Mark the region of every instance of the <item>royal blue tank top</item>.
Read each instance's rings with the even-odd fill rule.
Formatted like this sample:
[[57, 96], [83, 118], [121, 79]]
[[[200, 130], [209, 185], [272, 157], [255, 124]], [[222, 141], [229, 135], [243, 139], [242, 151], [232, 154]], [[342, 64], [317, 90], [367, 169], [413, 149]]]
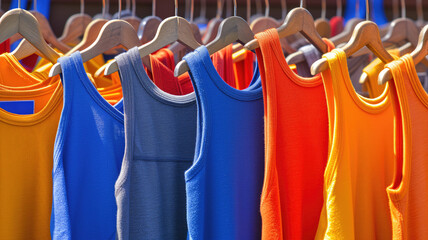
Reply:
[[264, 115], [262, 93], [261, 87], [244, 90], [236, 90], [223, 81], [215, 69], [205, 46], [201, 47], [184, 57], [189, 66], [192, 81], [196, 94], [198, 113], [196, 148], [193, 164], [185, 173], [186, 184], [187, 204], [188, 238], [193, 240], [228, 239], [244, 239], [248, 240], [261, 238], [260, 196], [262, 191], [264, 167]]
[[89, 79], [84, 69], [80, 53], [76, 52], [68, 57], [63, 57], [58, 60], [61, 64], [63, 74], [62, 79], [64, 90], [64, 104], [55, 143], [53, 174], [53, 203], [51, 219], [51, 233], [53, 239], [74, 239], [79, 240], [83, 239], [100, 240], [115, 239], [116, 233], [116, 221], [115, 182], [119, 174], [124, 151], [124, 115], [108, 103], [98, 92]]

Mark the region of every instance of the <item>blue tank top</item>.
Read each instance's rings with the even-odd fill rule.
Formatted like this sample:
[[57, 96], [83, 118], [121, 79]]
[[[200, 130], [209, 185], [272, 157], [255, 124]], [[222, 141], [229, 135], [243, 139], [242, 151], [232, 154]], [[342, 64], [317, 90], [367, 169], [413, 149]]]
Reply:
[[53, 174], [53, 203], [51, 219], [51, 233], [53, 239], [75, 239], [79, 240], [83, 239], [100, 240], [115, 239], [116, 233], [116, 205], [114, 191], [115, 182], [119, 174], [124, 151], [124, 115], [112, 106], [101, 96], [88, 78], [83, 65], [80, 53], [76, 52], [68, 57], [63, 57], [58, 60], [61, 64], [63, 74], [62, 79], [64, 90], [64, 104], [55, 143]]
[[181, 96], [168, 94], [157, 87], [149, 77], [144, 69], [137, 47], [116, 57], [123, 89], [125, 118], [126, 143], [124, 158], [120, 175], [116, 183], [116, 201], [118, 205], [117, 222], [118, 239], [161, 240], [185, 240], [187, 235], [186, 212], [186, 197], [184, 173], [192, 164], [195, 148], [197, 107], [194, 93]]
[[187, 200], [188, 237], [193, 240], [228, 239], [243, 239], [248, 240], [261, 238], [260, 196], [262, 191], [264, 167], [264, 113], [261, 87], [241, 91], [231, 87], [220, 78], [211, 61], [206, 46], [202, 46], [184, 57], [189, 66], [191, 78], [195, 89], [198, 111], [196, 148], [193, 164], [185, 173]]

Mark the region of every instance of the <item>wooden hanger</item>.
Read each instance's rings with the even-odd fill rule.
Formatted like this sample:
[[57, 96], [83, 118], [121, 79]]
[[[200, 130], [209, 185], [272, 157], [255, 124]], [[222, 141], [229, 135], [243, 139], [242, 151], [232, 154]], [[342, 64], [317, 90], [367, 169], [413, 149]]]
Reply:
[[[363, 21], [363, 20], [358, 18], [355, 18], [351, 19], [347, 22], [343, 31], [337, 35], [329, 39], [337, 48], [340, 44], [348, 42], [351, 38], [354, 30], [356, 28], [357, 24]], [[305, 61], [305, 59], [304, 54], [300, 51], [296, 51], [298, 52], [293, 53], [288, 56], [287, 56], [286, 60], [288, 64], [295, 64], [300, 63]]]
[[58, 40], [66, 44], [74, 43], [80, 37], [84, 34], [85, 30], [88, 25], [92, 20], [92, 19], [89, 15], [84, 13], [84, 0], [80, 0], [80, 13], [72, 15], [73, 16], [69, 17], [65, 25], [64, 30], [61, 36]]
[[[381, 42], [380, 37], [378, 26], [374, 22], [368, 21], [364, 21], [358, 24], [350, 41], [342, 48], [345, 52], [347, 57], [351, 56], [354, 53], [360, 49], [366, 46], [380, 59], [385, 63], [389, 62], [395, 59], [386, 51]], [[328, 66], [327, 60], [323, 58], [315, 62], [311, 67], [311, 73], [314, 75], [326, 70]]]
[[[377, 25], [373, 22], [368, 20], [370, 15], [369, 0], [366, 0], [366, 21], [361, 22], [357, 25], [349, 42], [344, 46], [342, 48], [346, 54], [347, 57], [349, 57], [356, 52], [364, 47], [368, 47], [380, 60], [386, 63], [393, 61], [394, 59], [385, 49], [382, 44], [380, 37], [379, 29]], [[328, 69], [328, 62], [325, 58], [318, 60], [311, 66], [311, 74], [315, 75], [319, 73]]]
[[[269, 16], [270, 7], [269, 0], [265, 0], [266, 9], [265, 14], [265, 15], [256, 19], [252, 22], [251, 21], [250, 27], [253, 33], [256, 34], [264, 31], [271, 28], [278, 28], [282, 24], [275, 19]], [[296, 52], [296, 50], [289, 45], [286, 39], [287, 38], [281, 38], [280, 40], [282, 48], [284, 53], [290, 54]]]
[[162, 21], [161, 18], [157, 17], [156, 14], [156, 0], [152, 0], [152, 16], [148, 16], [142, 19], [141, 23], [138, 30], [138, 37], [140, 38], [141, 44], [144, 44], [150, 41], [155, 37], [158, 27]]
[[[76, 51], [81, 51], [87, 48], [92, 44], [94, 43], [103, 27], [108, 21], [106, 18], [96, 18], [94, 17], [93, 19], [88, 25], [85, 30], [82, 40], [74, 47], [68, 52], [67, 51], [66, 55], [70, 55]], [[103, 6], [102, 11], [102, 16], [106, 16], [108, 12], [108, 2], [110, 1], [103, 0], [102, 3]]]
[[[401, 0], [402, 8], [402, 17], [393, 21], [390, 25], [387, 33], [382, 39], [383, 46], [386, 47], [396, 44], [403, 41], [406, 41], [410, 43], [412, 47], [416, 47], [418, 43], [419, 30], [416, 23], [406, 17], [406, 10], [405, 3]], [[359, 80], [359, 84], [363, 84], [369, 80], [369, 76], [363, 72]], [[402, 52], [407, 52], [409, 47], [404, 45], [404, 48], [400, 48], [400, 56]]]
[[34, 0], [34, 10], [29, 11], [32, 13], [39, 23], [44, 39], [54, 47], [63, 53], [65, 53], [71, 49], [71, 48], [62, 42], [58, 40], [58, 39], [53, 32], [53, 31], [49, 22], [44, 15], [37, 11], [36, 6], [37, 8], [37, 0]]
[[418, 42], [419, 30], [415, 22], [407, 18], [406, 17], [406, 8], [404, 0], [401, 0], [402, 14], [401, 18], [395, 19], [390, 25], [388, 33], [382, 38], [383, 45], [386, 47], [396, 44], [402, 41], [412, 42], [412, 45], [416, 46]]
[[[188, 0], [185, 8], [189, 8], [189, 11], [184, 11], [189, 13], [188, 14], [189, 23], [192, 29], [193, 35], [195, 39], [198, 43], [202, 44], [202, 37], [198, 26], [193, 22], [194, 10], [194, 0]], [[184, 45], [179, 42], [175, 42], [168, 47], [169, 50], [173, 52], [174, 60], [176, 62], [177, 62], [183, 57], [187, 54], [188, 50], [189, 50], [187, 46]], [[151, 70], [150, 67], [152, 66], [147, 66], [147, 68]], [[143, 57], [143, 61], [145, 60]], [[192, 50], [194, 49], [189, 49]]]
[[0, 42], [3, 42], [8, 39], [15, 34], [18, 33], [27, 41], [33, 46], [37, 49], [40, 54], [51, 62], [55, 62], [60, 57], [58, 53], [49, 46], [44, 39], [40, 29], [39, 23], [35, 17], [28, 11], [19, 8], [7, 11], [0, 19]]
[[132, 0], [132, 15], [128, 17], [124, 17], [123, 20], [124, 20], [132, 25], [135, 31], [138, 32], [141, 21], [142, 21], [141, 18], [137, 17], [136, 14], [136, 0]]
[[[407, 18], [400, 18], [393, 21], [390, 25], [389, 31], [382, 40], [383, 46], [386, 47], [400, 43], [398, 42], [406, 41], [410, 43], [412, 47], [416, 47], [418, 40], [419, 30], [415, 22]], [[358, 81], [362, 84], [369, 80], [369, 76], [365, 73], [363, 73]], [[400, 54], [408, 48], [407, 46], [404, 46], [404, 50], [400, 48]], [[366, 52], [361, 52], [360, 55], [365, 53]]]
[[[277, 30], [280, 38], [284, 38], [291, 35], [299, 32], [321, 52], [325, 54], [328, 50], [328, 47], [316, 30], [315, 28], [314, 21], [310, 13], [304, 7], [299, 7], [292, 10], [288, 13], [286, 18], [284, 22]], [[259, 47], [258, 39], [254, 39], [245, 45], [246, 50], [253, 50]], [[300, 4], [303, 5], [303, 0]]]
[[[158, 28], [155, 38], [151, 41], [139, 47], [139, 54], [142, 59], [152, 53], [160, 49], [177, 41], [186, 46], [192, 49], [199, 48], [200, 44], [194, 37], [192, 28], [189, 22], [185, 19], [177, 16], [178, 6], [177, 0], [175, 0], [175, 11], [176, 15], [168, 18], [162, 21]], [[116, 60], [112, 60], [107, 66], [105, 70], [105, 75], [109, 75], [119, 70]], [[149, 64], [145, 63], [147, 68]]]
[[[425, 60], [426, 62], [426, 57], [428, 53], [428, 25], [426, 25], [421, 31], [419, 35], [419, 38], [418, 43], [416, 47], [412, 53], [410, 54], [413, 59], [415, 65], [419, 64]], [[386, 68], [380, 72], [378, 79], [378, 84], [380, 85], [384, 84], [388, 81], [393, 78], [391, 71], [387, 68]]]
[[315, 23], [315, 28], [321, 37], [328, 38], [332, 37], [331, 36], [331, 27], [329, 22], [326, 18], [326, 0], [321, 0], [322, 4], [321, 17], [315, 20], [314, 25]]
[[[236, 16], [236, 0], [234, 0], [234, 16], [226, 18], [221, 24], [219, 28], [219, 32], [216, 38], [206, 46], [209, 53], [211, 55], [214, 53], [219, 51], [230, 44], [237, 42], [241, 43], [243, 45], [254, 39], [254, 34], [251, 30], [247, 22], [243, 18]], [[177, 64], [173, 74], [176, 76], [178, 76], [188, 71], [189, 68], [186, 62], [183, 60]]]
[[[138, 46], [140, 42], [136, 33], [133, 27], [127, 22], [123, 20], [115, 19], [117, 20], [111, 20], [103, 26], [95, 42], [86, 49], [81, 52], [83, 62], [86, 62], [95, 57], [113, 48], [118, 46], [122, 46], [126, 49], [129, 49], [133, 47]], [[49, 75], [54, 76], [62, 72], [59, 62], [51, 68]]]
[[223, 0], [217, 0], [217, 10], [216, 17], [212, 19], [208, 22], [206, 30], [202, 40], [203, 43], [206, 44], [214, 40], [218, 32], [219, 27], [221, 23], [223, 20], [221, 16], [222, 16], [223, 8]]
[[86, 29], [81, 42], [79, 43], [69, 51], [66, 55], [70, 55], [76, 51], [81, 51], [85, 49], [94, 43], [103, 27], [108, 21], [109, 20], [103, 19], [95, 19], [88, 25]]

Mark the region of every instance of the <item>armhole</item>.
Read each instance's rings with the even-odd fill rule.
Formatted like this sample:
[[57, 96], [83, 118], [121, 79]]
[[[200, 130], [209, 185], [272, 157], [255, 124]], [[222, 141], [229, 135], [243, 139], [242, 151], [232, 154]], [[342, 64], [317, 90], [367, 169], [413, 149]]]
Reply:
[[68, 59], [59, 59], [62, 69], [61, 78], [61, 82], [63, 89], [63, 106], [60, 117], [58, 125], [58, 129], [56, 134], [54, 146], [53, 161], [53, 168], [52, 172], [54, 179], [58, 168], [62, 168], [64, 142], [67, 132], [68, 120], [70, 117], [70, 113], [73, 99], [74, 91], [74, 85], [76, 84], [71, 81], [80, 81], [80, 80], [73, 78], [68, 79], [68, 77], [66, 77], [66, 73], [70, 72], [70, 65], [74, 67], [74, 64], [69, 56]]
[[392, 69], [401, 67], [397, 64], [392, 65], [388, 64], [390, 66], [387, 66], [391, 71], [394, 76], [392, 80], [393, 82], [390, 86], [392, 92], [391, 96], [393, 97], [394, 107], [395, 118], [394, 125], [394, 139], [395, 137], [394, 146], [396, 155], [394, 163], [394, 172], [392, 182], [387, 188], [387, 192], [391, 200], [396, 201], [400, 201], [406, 194], [408, 190], [411, 159], [411, 123], [408, 103], [407, 98], [406, 87], [401, 72], [397, 73]]
[[191, 167], [185, 171], [185, 181], [191, 181], [193, 177], [197, 175], [205, 165], [206, 157], [208, 149], [208, 142], [210, 130], [209, 127], [209, 104], [206, 100], [204, 94], [201, 94], [200, 85], [202, 85], [202, 81], [208, 81], [208, 79], [202, 77], [199, 71], [199, 69], [203, 68], [203, 62], [197, 49], [194, 52], [188, 55], [185, 59], [188, 62], [190, 70], [189, 73], [193, 86], [196, 97], [197, 107], [197, 125], [196, 136], [195, 151], [193, 163]]
[[[124, 117], [125, 143], [124, 154], [119, 174], [115, 184], [115, 191], [120, 192], [122, 188], [126, 187], [125, 185], [129, 184], [129, 180], [131, 179], [132, 158], [134, 153], [135, 134], [134, 127], [135, 117], [134, 97], [136, 97], [134, 93], [132, 85], [134, 81], [139, 81], [134, 71], [131, 58], [132, 56], [132, 49], [126, 53], [123, 53], [116, 57], [115, 58], [118, 65], [118, 69], [119, 79], [121, 83], [123, 96], [122, 98], [122, 102]], [[134, 76], [131, 75], [134, 73]]]
[[[328, 154], [327, 158], [327, 162], [324, 173], [324, 189], [327, 191], [329, 187], [330, 187], [338, 167], [341, 151], [342, 142], [341, 134], [342, 122], [340, 109], [341, 109], [340, 103], [335, 99], [335, 95], [341, 94], [337, 92], [340, 91], [338, 84], [339, 79], [337, 79], [337, 73], [335, 76], [332, 72], [330, 63], [329, 63], [330, 67], [322, 73], [322, 79], [324, 86], [327, 104], [328, 115], [329, 133]], [[329, 57], [325, 57], [330, 62]], [[332, 53], [326, 53], [329, 54], [334, 54]]]

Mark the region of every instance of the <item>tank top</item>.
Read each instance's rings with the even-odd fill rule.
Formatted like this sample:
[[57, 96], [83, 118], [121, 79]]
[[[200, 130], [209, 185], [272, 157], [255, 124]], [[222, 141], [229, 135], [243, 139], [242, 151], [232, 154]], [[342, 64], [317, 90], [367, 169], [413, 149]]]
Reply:
[[[245, 49], [242, 49], [237, 52], [232, 54], [232, 58], [234, 62], [233, 65], [234, 75], [236, 83], [236, 88], [239, 90], [243, 90], [249, 87], [253, 78], [254, 70], [256, 64], [255, 63], [255, 57], [254, 53]], [[242, 55], [243, 55], [243, 60], [235, 62], [235, 58], [237, 58]]]
[[384, 91], [378, 98], [368, 99], [357, 94], [352, 86], [346, 62], [346, 55], [342, 49], [334, 49], [331, 53], [324, 54], [323, 58], [327, 59], [330, 69], [322, 73], [327, 99], [330, 125], [329, 129], [330, 139], [328, 161], [324, 175], [324, 203], [317, 232], [316, 239], [392, 239], [392, 228], [387, 196], [386, 187], [392, 182], [395, 156], [394, 142], [395, 134], [393, 100], [389, 94], [389, 88], [387, 84]]
[[255, 35], [261, 47], [257, 50], [257, 55], [263, 87], [265, 111], [265, 170], [265, 176], [260, 209], [262, 217], [262, 239], [266, 240], [277, 239], [314, 239], [323, 202], [323, 179], [324, 169], [327, 161], [328, 139], [328, 127], [327, 106], [321, 76], [317, 75], [311, 78], [302, 78], [290, 69], [282, 52], [278, 34], [274, 28]]
[[[58, 81], [57, 84], [45, 88], [29, 90], [0, 90], [0, 101], [33, 101], [34, 107], [33, 112], [26, 115], [13, 114], [0, 108], [0, 203], [2, 207], [0, 213], [0, 231], [2, 239], [50, 239], [49, 227], [52, 202], [52, 167], [55, 137], [62, 108], [62, 86]], [[17, 81], [20, 77], [29, 78], [31, 74], [22, 75], [14, 71], [0, 72], [0, 78], [10, 78]]]
[[187, 219], [189, 231], [189, 239], [195, 240], [208, 239], [260, 239], [261, 233], [261, 222], [259, 208], [263, 177], [264, 150], [263, 137], [263, 111], [262, 88], [243, 91], [233, 88], [222, 79], [215, 69], [205, 46], [202, 46], [184, 57], [189, 66], [191, 78], [195, 88], [198, 110], [196, 148], [192, 166], [185, 172], [187, 199]]
[[196, 127], [196, 102], [194, 93], [181, 96], [173, 95], [163, 91], [153, 83], [145, 72], [137, 47], [116, 57], [122, 82], [124, 97], [125, 126], [126, 138], [125, 154], [120, 175], [116, 183], [115, 189], [116, 199], [118, 205], [117, 226], [119, 239], [174, 239], [181, 240], [187, 237], [186, 211], [186, 194], [184, 172], [191, 166], [195, 149]]
[[[385, 87], [385, 85], [379, 85], [378, 82], [378, 77], [380, 72], [384, 69], [385, 63], [384, 63], [378, 58], [374, 60], [363, 69], [363, 72], [367, 74], [368, 78], [368, 81], [364, 82], [363, 87], [363, 89], [367, 91], [371, 99], [372, 98], [376, 98], [380, 96], [384, 91]], [[396, 59], [398, 58], [399, 54], [399, 50], [397, 49], [388, 50], [388, 52]]]
[[398, 125], [401, 122], [403, 129], [401, 134], [403, 137], [403, 143], [398, 154], [397, 158], [395, 175], [391, 185], [387, 189], [389, 197], [391, 214], [393, 226], [393, 235], [394, 239], [428, 239], [428, 230], [425, 225], [428, 221], [428, 194], [426, 190], [428, 189], [428, 151], [427, 147], [428, 141], [428, 137], [426, 133], [428, 132], [428, 95], [419, 81], [418, 77], [412, 57], [408, 53], [401, 58], [386, 65], [391, 71], [394, 78], [389, 82], [393, 82], [391, 89], [397, 99], [398, 109], [396, 116]]
[[106, 101], [98, 92], [88, 77], [84, 69], [80, 53], [78, 51], [67, 57], [63, 57], [58, 60], [61, 64], [63, 74], [62, 80], [64, 87], [64, 103], [55, 143], [53, 178], [53, 198], [51, 222], [52, 239], [115, 239], [116, 233], [116, 205], [114, 193], [114, 184], [119, 174], [124, 151], [124, 130], [123, 115]]

